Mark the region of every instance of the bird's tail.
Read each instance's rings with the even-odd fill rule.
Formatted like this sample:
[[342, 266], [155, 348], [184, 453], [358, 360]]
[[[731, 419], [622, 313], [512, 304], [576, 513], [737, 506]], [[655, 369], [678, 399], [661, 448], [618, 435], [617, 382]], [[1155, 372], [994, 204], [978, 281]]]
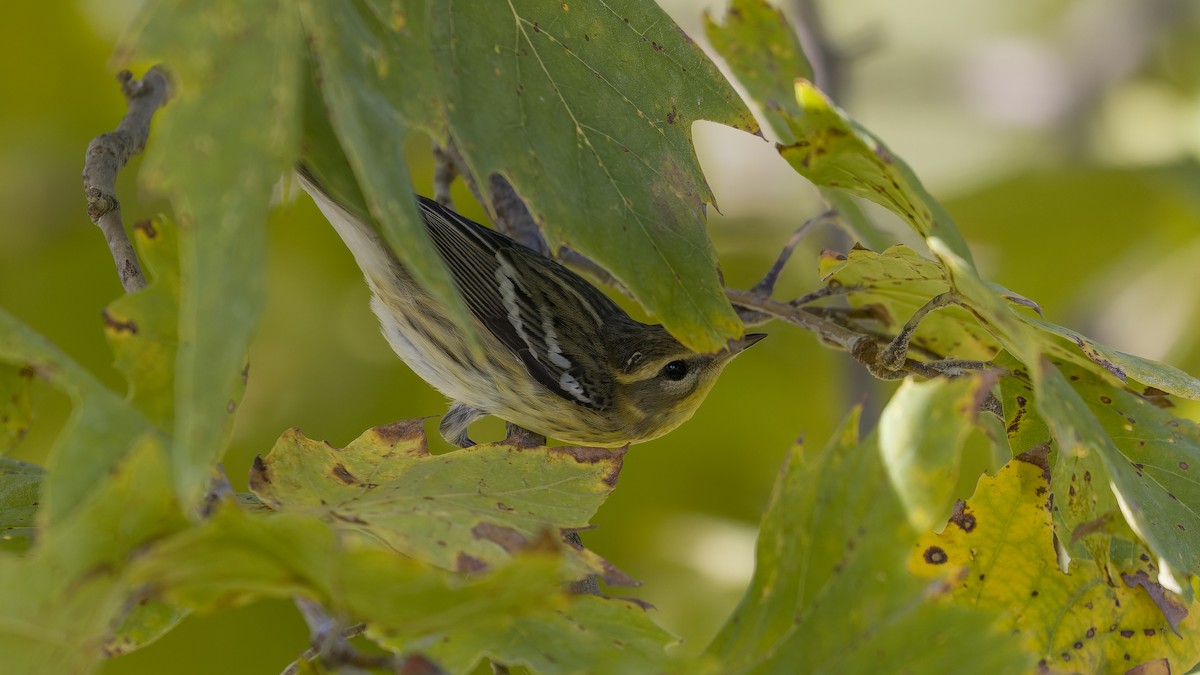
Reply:
[[300, 163], [296, 169], [302, 187], [312, 198], [351, 252], [367, 280], [373, 287], [382, 282], [395, 276], [397, 272], [397, 263], [395, 257], [380, 236], [364, 218], [332, 196], [316, 177], [310, 167]]

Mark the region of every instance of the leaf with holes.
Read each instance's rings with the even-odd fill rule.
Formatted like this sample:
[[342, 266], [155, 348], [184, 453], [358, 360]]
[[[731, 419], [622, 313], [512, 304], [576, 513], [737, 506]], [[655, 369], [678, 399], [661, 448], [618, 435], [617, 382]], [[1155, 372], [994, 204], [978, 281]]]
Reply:
[[706, 652], [728, 673], [906, 672], [951, 672], [970, 662], [974, 673], [1025, 672], [1030, 662], [1018, 651], [1016, 641], [991, 629], [994, 614], [947, 605], [940, 600], [947, 590], [940, 583], [928, 584], [912, 577], [905, 568], [906, 554], [917, 535], [908, 522], [901, 502], [889, 483], [876, 436], [857, 441], [857, 412], [840, 435], [815, 457], [807, 458], [799, 446], [792, 451], [774, 490], [758, 539], [755, 575], [741, 603]]
[[954, 602], [999, 614], [998, 629], [1019, 634], [1023, 647], [1038, 659], [1045, 672], [1122, 672], [1135, 665], [1168, 656], [1175, 669], [1184, 670], [1200, 658], [1200, 623], [1195, 602], [1187, 606], [1147, 580], [1146, 572], [1153, 574], [1154, 565], [1145, 556], [1139, 562], [1140, 568], [1112, 586], [1097, 568], [1086, 561], [1072, 561], [1069, 575], [1060, 572], [1053, 543], [1045, 447], [1010, 461], [995, 477], [981, 477], [973, 498], [959, 505], [943, 533], [923, 535], [910, 558], [908, 567], [920, 577], [942, 579], [953, 585]]
[[757, 122], [717, 68], [657, 5], [636, 0], [610, 0], [605, 3], [518, 0], [502, 3], [431, 3], [431, 32], [450, 132], [482, 188], [493, 173], [505, 176], [525, 201], [553, 250], [569, 245], [600, 264], [622, 282], [650, 313], [682, 341], [697, 350], [715, 351], [744, 330], [725, 298], [717, 273], [715, 252], [704, 231], [704, 206], [714, 200], [698, 164], [691, 138], [692, 123], [705, 119], [757, 133]]
[[[548, 534], [558, 538], [562, 531], [582, 529], [615, 486], [624, 451], [574, 447], [525, 449], [500, 444], [486, 445], [435, 456], [428, 453], [420, 419], [370, 429], [342, 450], [306, 438], [296, 430], [286, 431], [266, 458], [257, 460], [251, 478], [251, 488], [266, 504], [281, 512], [318, 516], [343, 530], [381, 541], [399, 552], [460, 572], [477, 572], [504, 561]], [[589, 550], [568, 556], [574, 578], [599, 573], [610, 585], [633, 582]]]

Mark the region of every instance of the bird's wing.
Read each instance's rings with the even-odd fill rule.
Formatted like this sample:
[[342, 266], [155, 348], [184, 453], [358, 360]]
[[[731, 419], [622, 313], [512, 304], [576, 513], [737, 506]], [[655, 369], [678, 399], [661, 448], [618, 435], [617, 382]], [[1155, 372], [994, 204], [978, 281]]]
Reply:
[[609, 370], [600, 328], [614, 313], [624, 314], [618, 306], [578, 275], [515, 242], [452, 211], [421, 196], [420, 207], [433, 242], [446, 263], [471, 313], [523, 362], [530, 375], [560, 397], [600, 412], [613, 406], [615, 382]]

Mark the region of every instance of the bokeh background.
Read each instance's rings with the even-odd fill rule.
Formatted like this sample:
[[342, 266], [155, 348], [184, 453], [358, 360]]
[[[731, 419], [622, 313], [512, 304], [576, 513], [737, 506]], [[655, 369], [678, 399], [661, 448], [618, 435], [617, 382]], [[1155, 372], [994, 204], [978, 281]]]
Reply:
[[[807, 32], [832, 46], [828, 85], [839, 103], [908, 160], [958, 221], [986, 276], [1041, 303], [1049, 320], [1072, 326], [1120, 349], [1200, 372], [1200, 41], [1200, 4], [1186, 0], [1012, 0], [1000, 4], [947, 0], [788, 2], [783, 9], [808, 19]], [[793, 327], [774, 325], [769, 339], [737, 359], [694, 420], [666, 438], [631, 449], [617, 488], [584, 541], [645, 585], [615, 593], [635, 595], [656, 605], [655, 619], [684, 638], [683, 650], [702, 649], [736, 602], [752, 571], [755, 528], [784, 453], [799, 437], [820, 445], [855, 402], [866, 402], [869, 427], [891, 388], [865, 379], [851, 361]], [[138, 0], [52, 0], [8, 5], [0, 33], [0, 304], [47, 336], [116, 389], [123, 386], [104, 341], [99, 311], [121, 292], [103, 237], [85, 216], [79, 176], [89, 138], [113, 128], [125, 110], [108, 61], [121, 30], [140, 5]], [[281, 199], [270, 220], [268, 307], [250, 355], [252, 377], [225, 466], [236, 487], [244, 489], [249, 465], [288, 426], [341, 446], [368, 427], [404, 418], [440, 414], [445, 403], [392, 356], [367, 308], [368, 294], [350, 257], [307, 199]], [[762, 139], [701, 122], [694, 127], [699, 154], [720, 205], [709, 224], [729, 285], [746, 288], [768, 267], [793, 228], [822, 209], [815, 192]], [[190, 619], [157, 644], [106, 664], [104, 673], [277, 673], [306, 643], [308, 633], [289, 602], [266, 602]], [[34, 390], [39, 417], [17, 456], [40, 462], [69, 410], [65, 397], [39, 383]], [[833, 232], [817, 232], [801, 245], [779, 288], [782, 297], [816, 288], [815, 259], [821, 248], [850, 246]], [[136, 187], [137, 159], [118, 184], [128, 224], [168, 207]], [[702, 12], [724, 13], [720, 1], [664, 0], [664, 7], [691, 36], [702, 39]], [[417, 138], [408, 151], [419, 191], [431, 190], [429, 145]], [[459, 187], [459, 209], [481, 220], [482, 212]], [[484, 425], [474, 437], [496, 438], [501, 427]], [[1184, 404], [1183, 414], [1200, 417], [1195, 405]]]

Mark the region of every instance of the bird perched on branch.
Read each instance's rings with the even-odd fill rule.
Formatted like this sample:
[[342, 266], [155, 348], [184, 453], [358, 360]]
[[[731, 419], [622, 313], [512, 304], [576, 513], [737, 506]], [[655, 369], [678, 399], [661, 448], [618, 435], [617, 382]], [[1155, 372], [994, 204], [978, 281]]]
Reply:
[[299, 167], [300, 182], [352, 252], [373, 293], [371, 306], [391, 347], [413, 371], [454, 402], [439, 426], [444, 438], [462, 447], [472, 444], [466, 433], [470, 423], [489, 414], [537, 434], [576, 444], [611, 447], [658, 438], [690, 418], [730, 359], [765, 336], [751, 333], [716, 354], [700, 354], [687, 349], [660, 326], [640, 323], [583, 278], [561, 265], [426, 198], [416, 198], [429, 235], [469, 309], [483, 352], [473, 351], [452, 316], [412, 276], [368, 221], [329, 194], [306, 166]]

